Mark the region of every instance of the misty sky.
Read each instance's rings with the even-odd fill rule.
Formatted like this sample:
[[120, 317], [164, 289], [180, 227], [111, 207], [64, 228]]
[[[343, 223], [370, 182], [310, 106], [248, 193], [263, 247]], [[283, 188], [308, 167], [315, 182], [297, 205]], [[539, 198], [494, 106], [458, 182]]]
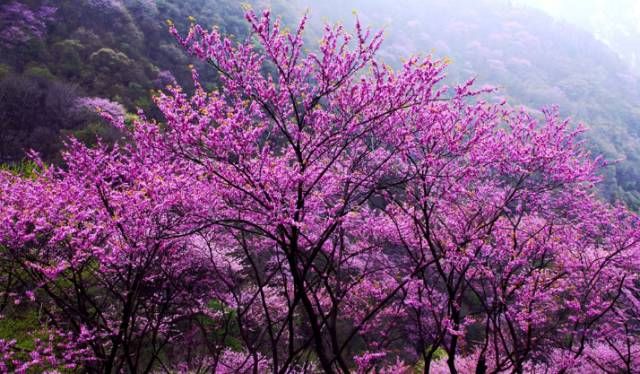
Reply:
[[591, 32], [599, 39], [607, 44], [621, 56], [636, 72], [640, 72], [640, 0], [513, 0], [513, 4], [522, 4], [540, 9], [558, 18], [583, 28]]

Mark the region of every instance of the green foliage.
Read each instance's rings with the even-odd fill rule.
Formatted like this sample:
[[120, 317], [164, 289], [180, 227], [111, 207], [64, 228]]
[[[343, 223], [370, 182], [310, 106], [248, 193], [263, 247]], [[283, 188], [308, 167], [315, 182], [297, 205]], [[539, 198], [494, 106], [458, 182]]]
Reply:
[[6, 164], [0, 164], [0, 170], [5, 170], [10, 172], [18, 176], [29, 178], [35, 178], [40, 170], [40, 167], [34, 162], [30, 160], [22, 160], [16, 163]]
[[118, 139], [118, 134], [113, 127], [103, 122], [92, 122], [87, 125], [75, 131], [67, 132], [67, 134], [73, 136], [83, 143], [91, 147], [95, 146], [99, 139], [108, 142], [114, 142]]
[[[443, 348], [439, 347], [434, 352], [432, 356], [432, 361], [437, 361], [448, 358], [446, 352]], [[419, 359], [417, 363], [415, 364], [413, 368], [413, 372], [417, 374], [420, 373], [424, 373], [425, 365], [424, 359]], [[426, 350], [430, 350], [432, 348], [427, 346]]]
[[210, 338], [223, 344], [224, 346], [236, 351], [241, 351], [243, 346], [243, 345], [239, 338], [240, 331], [237, 322], [237, 312], [234, 310], [225, 306], [220, 300], [211, 300], [208, 306], [211, 310], [223, 313], [226, 317], [224, 319], [225, 323], [221, 326], [216, 326], [218, 323], [205, 316], [199, 316], [199, 322], [210, 330], [211, 330], [211, 334]]
[[6, 64], [0, 64], [0, 80], [4, 78], [13, 72], [13, 71], [12, 67]]
[[38, 78], [50, 80], [54, 80], [55, 78], [54, 76], [49, 70], [46, 66], [41, 66], [35, 65], [29, 67], [25, 70], [24, 75], [30, 77], [34, 78]]
[[38, 338], [44, 339], [47, 335], [43, 333], [43, 329], [41, 326], [36, 310], [32, 309], [25, 309], [20, 311], [13, 312], [10, 317], [6, 316], [0, 319], [0, 339], [10, 340], [15, 339], [17, 348], [27, 351], [31, 351], [35, 346], [35, 339]]
[[107, 73], [115, 73], [122, 69], [127, 69], [132, 62], [127, 55], [109, 48], [102, 48], [90, 55], [89, 60], [95, 67], [96, 71]]
[[52, 50], [53, 64], [56, 69], [56, 73], [68, 79], [75, 76], [83, 67], [83, 54], [85, 47], [79, 40], [73, 39], [64, 39], [66, 40], [52, 44]]

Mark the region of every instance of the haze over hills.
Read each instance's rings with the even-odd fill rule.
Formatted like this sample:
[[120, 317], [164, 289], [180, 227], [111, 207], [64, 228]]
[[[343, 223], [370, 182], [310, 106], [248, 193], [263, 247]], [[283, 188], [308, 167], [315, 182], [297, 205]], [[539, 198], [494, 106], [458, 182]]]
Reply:
[[[603, 1], [590, 1], [593, 10], [570, 12], [580, 8], [576, 2], [545, 2], [537, 4], [548, 12], [552, 5], [560, 19], [528, 6], [536, 2], [494, 0], [441, 2], [434, 0], [367, 1], [255, 0], [248, 2], [255, 8], [270, 7], [287, 22], [295, 23], [306, 9], [310, 9], [311, 25], [306, 36], [311, 42], [316, 40], [322, 23], [339, 21], [352, 26], [354, 10], [364, 25], [385, 29], [385, 41], [380, 57], [392, 65], [413, 54], [430, 54], [452, 61], [447, 71], [449, 82], [461, 82], [475, 76], [479, 85], [488, 84], [501, 88], [500, 94], [515, 106], [523, 105], [532, 110], [557, 104], [562, 114], [584, 123], [589, 129], [587, 140], [596, 153], [603, 153], [608, 160], [623, 160], [606, 170], [605, 196], [611, 200], [622, 200], [636, 210], [640, 205], [640, 81], [633, 71], [634, 49], [630, 47], [635, 37], [630, 27], [633, 13], [628, 7], [606, 8]], [[184, 31], [190, 16], [203, 25], [215, 25], [241, 39], [247, 32], [242, 16], [241, 4], [231, 0], [150, 1], [82, 0], [57, 2], [57, 10], [44, 38], [31, 40], [18, 48], [2, 51], [0, 72], [6, 92], [15, 92], [16, 85], [42, 91], [53, 89], [44, 82], [73, 85], [74, 96], [103, 97], [122, 104], [129, 113], [139, 107], [154, 114], [149, 91], [174, 80], [188, 87], [190, 79], [187, 65], [195, 62], [205, 80], [214, 86], [216, 77], [209, 68], [186, 56], [166, 30], [165, 20], [170, 19]], [[15, 149], [34, 147], [46, 150], [46, 156], [53, 155], [60, 146], [42, 147], [43, 139], [55, 139], [49, 133], [64, 130], [89, 139], [96, 133], [109, 137], [103, 125], [96, 125], [96, 119], [76, 119], [68, 130], [61, 125], [54, 131], [37, 118], [29, 121], [33, 129], [5, 141], [22, 141]], [[624, 17], [625, 21], [614, 25], [612, 20]], [[46, 2], [35, 1], [28, 3], [33, 7]], [[589, 14], [601, 14], [599, 18], [588, 18]], [[25, 129], [16, 121], [15, 128]], [[582, 22], [590, 27], [575, 26]]]
[[636, 74], [640, 74], [640, 2], [632, 0], [619, 0], [615, 1], [597, 0], [565, 0], [561, 1], [549, 0], [516, 0], [513, 4], [520, 4], [541, 9], [554, 17], [564, 20], [593, 33], [596, 37], [612, 48], [621, 58], [627, 62]]
[[612, 200], [622, 199], [635, 208], [640, 200], [637, 191], [640, 178], [639, 167], [640, 86], [638, 78], [614, 50], [585, 29], [552, 17], [543, 11], [505, 1], [471, 1], [463, 0], [452, 2], [406, 0], [391, 8], [385, 0], [349, 2], [349, 9], [338, 1], [327, 1], [319, 5], [312, 1], [302, 1], [304, 7], [308, 7], [316, 18], [340, 20], [348, 24], [352, 22], [354, 9], [363, 23], [386, 30], [383, 55], [392, 64], [409, 55], [431, 53], [437, 58], [446, 58], [452, 61], [448, 69], [449, 82], [460, 82], [475, 76], [479, 84], [488, 84], [499, 87], [502, 95], [513, 105], [523, 105], [533, 110], [557, 104], [563, 115], [569, 116], [576, 122], [583, 122], [589, 130], [587, 136], [595, 153], [602, 153], [608, 160], [622, 160], [606, 172], [605, 195]]

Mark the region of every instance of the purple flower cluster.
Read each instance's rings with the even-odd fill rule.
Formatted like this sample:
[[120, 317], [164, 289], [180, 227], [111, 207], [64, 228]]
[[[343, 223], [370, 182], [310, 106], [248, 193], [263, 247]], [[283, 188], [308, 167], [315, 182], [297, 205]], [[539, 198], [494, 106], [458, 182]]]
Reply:
[[35, 38], [43, 38], [46, 33], [46, 24], [52, 20], [57, 9], [54, 7], [43, 5], [36, 9], [33, 9], [26, 5], [17, 1], [0, 6], [0, 45], [7, 48], [11, 48]]
[[107, 116], [118, 122], [123, 121], [126, 111], [122, 105], [116, 102], [100, 97], [83, 97], [76, 100], [76, 108], [79, 110], [87, 110], [94, 111], [104, 116]]
[[176, 83], [176, 79], [174, 75], [168, 70], [161, 70], [157, 75], [155, 81], [154, 79], [154, 83], [158, 88], [163, 88], [168, 85], [172, 85]]

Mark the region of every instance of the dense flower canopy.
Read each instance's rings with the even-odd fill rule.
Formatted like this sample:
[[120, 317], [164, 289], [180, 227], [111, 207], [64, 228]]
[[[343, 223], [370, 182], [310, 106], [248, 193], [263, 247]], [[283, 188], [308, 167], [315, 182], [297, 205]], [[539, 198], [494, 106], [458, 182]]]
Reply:
[[95, 111], [99, 113], [104, 113], [108, 115], [111, 119], [119, 121], [124, 121], [125, 115], [125, 110], [122, 105], [116, 102], [111, 101], [107, 99], [98, 97], [82, 97], [77, 99], [75, 104], [77, 110], [84, 110]]
[[20, 2], [16, 1], [11, 2], [0, 6], [0, 46], [8, 48], [12, 48], [33, 38], [42, 38], [46, 31], [46, 24], [53, 19], [56, 9], [55, 7], [44, 5], [35, 10]]
[[444, 62], [411, 57], [397, 72], [374, 58], [383, 38], [357, 25], [353, 37], [338, 26], [328, 26], [316, 51], [303, 49], [304, 18], [294, 33], [283, 30], [267, 11], [259, 16], [249, 10], [246, 17], [254, 33], [241, 44], [194, 24], [185, 36], [170, 28], [183, 47], [220, 73], [220, 89], [205, 91], [194, 72], [195, 91], [190, 95], [174, 84], [154, 98], [166, 121], [157, 123], [140, 114], [131, 126], [120, 117], [103, 112], [127, 137], [119, 146], [89, 148], [70, 140], [65, 168], [43, 167], [33, 176], [0, 173], [0, 241], [5, 313], [39, 305], [46, 325], [39, 333], [49, 339], [25, 354], [10, 341], [0, 341], [6, 369], [82, 367], [89, 371], [348, 372], [400, 372], [417, 367], [438, 372], [584, 371], [608, 366], [628, 370], [639, 363], [637, 338], [639, 247], [638, 219], [623, 208], [601, 203], [593, 192], [602, 160], [591, 158], [578, 139], [581, 134], [550, 109], [541, 119], [490, 100], [492, 89], [474, 89], [472, 80], [454, 88], [442, 85]]

